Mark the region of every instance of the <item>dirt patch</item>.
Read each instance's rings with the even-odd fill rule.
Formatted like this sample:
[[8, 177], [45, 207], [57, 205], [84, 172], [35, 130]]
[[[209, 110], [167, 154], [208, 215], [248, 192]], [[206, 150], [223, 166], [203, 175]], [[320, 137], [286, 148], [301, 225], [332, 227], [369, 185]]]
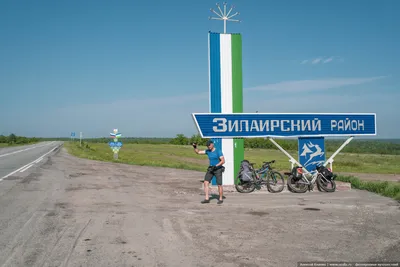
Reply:
[[14, 180], [18, 180], [22, 179], [22, 177], [14, 176], [9, 176], [6, 178], [3, 179], [5, 180], [9, 180], [10, 181]]
[[46, 216], [53, 217], [51, 216], [55, 216], [58, 214], [54, 211], [51, 211], [47, 213]]
[[32, 182], [33, 181], [39, 181], [39, 177], [41, 176], [37, 173], [30, 173], [29, 175], [21, 180], [20, 183], [24, 184], [28, 184]]
[[70, 191], [87, 190], [98, 190], [110, 188], [108, 186], [96, 185], [79, 185], [77, 186], [72, 186], [65, 188], [65, 191]]
[[246, 213], [248, 213], [248, 214], [256, 216], [265, 216], [269, 214], [268, 212], [258, 211], [251, 211]]
[[[119, 207], [124, 206], [124, 204], [118, 203], [94, 203], [93, 205], [97, 206], [110, 207]], [[121, 212], [120, 214], [122, 214]]]
[[86, 175], [86, 173], [79, 172], [77, 173], [69, 174], [68, 177], [71, 178], [75, 178], [80, 177], [84, 175]]
[[46, 157], [48, 158], [44, 160], [46, 160], [44, 164], [43, 163], [42, 168], [46, 169], [50, 168], [53, 164], [52, 158], [50, 157]]
[[125, 212], [117, 211], [116, 214], [127, 214], [127, 212]]
[[56, 208], [66, 209], [69, 205], [70, 204], [62, 202], [59, 202], [55, 203], [55, 205]]
[[125, 244], [128, 242], [124, 239], [126, 238], [121, 237], [117, 237], [113, 242], [110, 243], [113, 244]]

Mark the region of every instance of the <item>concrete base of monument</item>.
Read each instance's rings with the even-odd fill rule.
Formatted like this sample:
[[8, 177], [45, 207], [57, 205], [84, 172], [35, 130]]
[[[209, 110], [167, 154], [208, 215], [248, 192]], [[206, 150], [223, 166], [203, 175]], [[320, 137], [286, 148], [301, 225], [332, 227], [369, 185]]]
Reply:
[[[351, 189], [351, 184], [346, 182], [336, 181], [336, 191], [350, 191]], [[223, 189], [224, 193], [241, 193], [236, 190], [235, 185], [223, 185]], [[266, 194], [280, 194], [278, 193], [273, 193], [269, 192], [266, 186], [261, 186], [263, 187], [256, 188], [251, 194], [257, 193]], [[209, 193], [212, 194], [218, 194], [218, 186], [216, 185], [212, 185], [210, 186], [209, 187]], [[283, 190], [279, 193], [292, 193], [288, 188], [286, 184], [285, 184]], [[316, 183], [312, 192], [320, 192], [318, 189]], [[204, 191], [203, 187], [204, 186], [200, 187], [200, 190]]]

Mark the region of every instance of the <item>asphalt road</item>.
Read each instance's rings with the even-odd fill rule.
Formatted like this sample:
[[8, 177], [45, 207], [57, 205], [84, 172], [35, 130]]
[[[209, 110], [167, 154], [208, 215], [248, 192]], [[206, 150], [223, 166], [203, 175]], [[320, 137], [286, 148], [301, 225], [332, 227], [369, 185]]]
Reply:
[[223, 267], [238, 266], [297, 266], [298, 261], [400, 261], [400, 206], [398, 202], [364, 191], [353, 190], [332, 193], [312, 192], [297, 194], [287, 192], [276, 194], [249, 194], [227, 193], [223, 205], [217, 205], [215, 199], [208, 205], [199, 204], [203, 197], [199, 182], [205, 173], [165, 168], [154, 168], [93, 161], [74, 158], [61, 149], [44, 159], [39, 166], [26, 172], [16, 173], [0, 181], [0, 266], [97, 266], [219, 266]]
[[21, 146], [13, 147], [0, 148], [0, 181], [17, 172], [23, 172], [28, 170], [33, 167], [40, 165], [39, 161], [43, 156], [47, 156], [50, 151], [61, 144], [61, 142], [40, 142], [40, 143], [32, 145]]

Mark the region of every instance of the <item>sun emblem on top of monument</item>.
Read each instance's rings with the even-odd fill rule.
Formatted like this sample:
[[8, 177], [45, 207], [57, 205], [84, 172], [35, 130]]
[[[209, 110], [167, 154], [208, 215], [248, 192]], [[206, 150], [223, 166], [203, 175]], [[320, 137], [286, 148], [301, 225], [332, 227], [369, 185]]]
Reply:
[[223, 4], [223, 11], [221, 8], [219, 3], [216, 4], [217, 7], [219, 11], [219, 13], [217, 12], [212, 8], [209, 10], [212, 12], [218, 16], [219, 17], [209, 17], [210, 20], [223, 20], [224, 22], [224, 33], [226, 33], [226, 23], [227, 21], [236, 22], [241, 22], [241, 20], [233, 19], [231, 19], [235, 16], [241, 14], [238, 12], [231, 14], [235, 6], [233, 5], [231, 5], [231, 7], [227, 13], [227, 4], [225, 1]]

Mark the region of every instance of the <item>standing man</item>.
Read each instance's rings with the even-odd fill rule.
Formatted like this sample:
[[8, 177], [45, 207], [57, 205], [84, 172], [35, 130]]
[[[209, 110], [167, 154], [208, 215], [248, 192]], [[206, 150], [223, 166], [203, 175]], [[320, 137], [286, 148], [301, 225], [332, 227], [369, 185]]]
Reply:
[[208, 190], [209, 188], [209, 184], [214, 175], [217, 182], [219, 194], [219, 199], [217, 204], [222, 204], [223, 202], [222, 174], [224, 170], [223, 164], [225, 163], [224, 155], [220, 149], [216, 149], [212, 140], [208, 140], [206, 144], [208, 148], [207, 150], [199, 150], [196, 143], [193, 143], [194, 150], [196, 154], [200, 154], [202, 155], [207, 154], [210, 163], [204, 178], [204, 185], [205, 199], [201, 203], [210, 203]]

